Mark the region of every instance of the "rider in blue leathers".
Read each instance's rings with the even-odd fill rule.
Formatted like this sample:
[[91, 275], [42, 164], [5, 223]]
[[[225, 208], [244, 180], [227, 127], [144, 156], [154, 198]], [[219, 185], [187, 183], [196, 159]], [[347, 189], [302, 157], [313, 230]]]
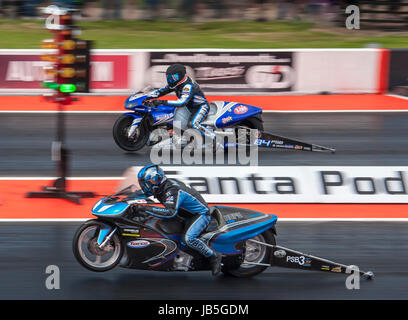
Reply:
[[217, 275], [221, 270], [221, 255], [209, 247], [202, 241], [198, 238], [208, 225], [211, 219], [207, 203], [197, 191], [187, 186], [182, 182], [175, 179], [168, 179], [161, 168], [156, 165], [148, 165], [141, 169], [138, 174], [138, 181], [143, 192], [148, 196], [152, 195], [164, 205], [164, 207], [154, 206], [146, 206], [136, 205], [136, 210], [157, 217], [167, 219], [173, 218], [180, 213], [179, 209], [183, 210], [183, 216], [187, 221], [184, 236], [184, 241], [186, 245], [202, 254], [204, 257], [209, 258], [213, 275]]
[[[210, 141], [214, 141], [216, 137], [215, 133], [201, 124], [207, 115], [210, 109], [209, 104], [198, 84], [187, 75], [185, 66], [178, 64], [174, 64], [169, 66], [166, 72], [167, 85], [164, 87], [153, 91], [148, 94], [152, 98], [158, 98], [171, 92], [174, 91], [178, 99], [176, 100], [152, 100], [148, 102], [152, 106], [156, 106], [164, 104], [176, 107], [176, 113], [174, 121], [179, 121], [178, 117], [178, 113], [182, 111], [181, 109], [187, 109], [190, 113], [194, 115], [191, 123], [192, 127], [198, 130], [206, 137], [210, 138]], [[184, 130], [186, 128], [180, 128]]]

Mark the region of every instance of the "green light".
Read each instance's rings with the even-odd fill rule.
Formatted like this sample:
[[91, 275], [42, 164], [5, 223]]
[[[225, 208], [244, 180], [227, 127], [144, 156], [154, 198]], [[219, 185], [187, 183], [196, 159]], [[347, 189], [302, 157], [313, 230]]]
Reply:
[[59, 90], [64, 93], [70, 93], [75, 92], [77, 88], [76, 87], [74, 84], [61, 84]]
[[48, 81], [44, 81], [43, 83], [42, 81], [42, 86], [50, 89], [57, 90], [59, 89], [59, 84], [52, 82]]

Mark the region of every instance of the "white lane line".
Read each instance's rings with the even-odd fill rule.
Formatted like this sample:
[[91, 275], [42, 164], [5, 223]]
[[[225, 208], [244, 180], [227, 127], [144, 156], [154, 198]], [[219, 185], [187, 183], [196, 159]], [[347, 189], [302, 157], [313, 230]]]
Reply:
[[404, 100], [408, 100], [408, 97], [396, 94], [386, 94], [386, 96], [397, 98]]

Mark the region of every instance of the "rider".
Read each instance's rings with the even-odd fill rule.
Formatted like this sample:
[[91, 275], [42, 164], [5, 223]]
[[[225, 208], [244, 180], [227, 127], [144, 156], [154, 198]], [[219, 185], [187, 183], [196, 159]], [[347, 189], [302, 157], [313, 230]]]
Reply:
[[187, 246], [197, 251], [205, 257], [209, 259], [211, 266], [213, 275], [217, 275], [221, 269], [221, 262], [222, 256], [218, 253], [210, 248], [202, 241], [198, 237], [208, 225], [210, 221], [210, 217], [208, 205], [199, 193], [195, 190], [187, 186], [181, 181], [174, 179], [168, 179], [164, 174], [163, 170], [158, 165], [147, 165], [140, 170], [138, 174], [138, 181], [143, 192], [148, 196], [152, 195], [164, 205], [165, 207], [136, 205], [136, 210], [156, 217], [168, 219], [174, 218], [178, 214], [180, 214], [179, 209], [183, 209], [184, 216], [188, 218], [183, 239]]
[[[176, 100], [152, 100], [148, 102], [153, 106], [158, 106], [164, 104], [176, 107], [176, 112], [174, 122], [178, 121], [182, 122], [182, 113], [187, 110], [194, 115], [192, 122], [192, 127], [196, 129], [213, 142], [216, 138], [216, 134], [211, 130], [201, 124], [207, 115], [210, 109], [209, 104], [198, 84], [187, 75], [185, 66], [181, 64], [172, 64], [167, 68], [166, 73], [167, 85], [159, 89], [153, 91], [149, 93], [149, 98], [157, 98], [174, 91], [178, 99]], [[181, 129], [184, 129], [183, 124]]]

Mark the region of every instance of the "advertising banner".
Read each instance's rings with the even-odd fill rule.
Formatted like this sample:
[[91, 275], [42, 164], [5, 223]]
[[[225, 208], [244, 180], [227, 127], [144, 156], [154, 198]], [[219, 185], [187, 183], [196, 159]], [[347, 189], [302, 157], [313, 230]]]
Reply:
[[179, 63], [185, 65], [188, 73], [193, 79], [199, 83], [201, 88], [206, 92], [222, 92], [261, 93], [291, 91], [296, 79], [295, 71], [293, 68], [293, 57], [292, 52], [262, 52], [258, 51], [254, 52], [236, 52], [232, 51], [208, 52], [183, 52], [177, 51], [175, 52], [150, 52], [149, 66], [146, 75], [146, 84], [155, 87], [161, 87], [165, 85], [165, 72], [168, 66], [174, 63]]
[[390, 65], [388, 78], [389, 82], [389, 87], [390, 91], [396, 87], [404, 86], [407, 87], [408, 85], [408, 63], [407, 65], [408, 57], [408, 49], [392, 49], [390, 53]]
[[[388, 65], [383, 63], [384, 50], [374, 49], [302, 49], [280, 50], [217, 50], [213, 49], [159, 50], [108, 50], [101, 49], [92, 51], [91, 92], [109, 95], [120, 93], [133, 93], [146, 87], [159, 88], [166, 84], [165, 72], [168, 66], [175, 63], [185, 64], [188, 73], [200, 86], [207, 95], [257, 95], [290, 94], [351, 93], [379, 93], [384, 91], [384, 82], [386, 85]], [[39, 86], [45, 77], [42, 68], [48, 63], [40, 60], [41, 50], [0, 50], [0, 93], [30, 93], [28, 92], [41, 93], [46, 90]], [[397, 51], [391, 52], [391, 64], [390, 81], [391, 85], [405, 85], [405, 62], [406, 51]]]
[[[41, 87], [41, 82], [48, 79], [42, 68], [50, 64], [50, 62], [40, 60], [40, 54], [0, 54], [0, 91], [17, 92], [42, 92], [46, 90]], [[91, 89], [95, 91], [106, 91], [111, 92], [115, 90], [127, 90], [129, 80], [129, 56], [121, 54], [95, 54], [91, 56]]]
[[[214, 203], [408, 203], [408, 167], [364, 166], [325, 167], [311, 166], [259, 166], [255, 167], [237, 166], [214, 166], [210, 167], [200, 166], [186, 166], [184, 167], [163, 167], [168, 177], [178, 179], [193, 187], [203, 195], [206, 201]], [[139, 167], [133, 167], [128, 173], [137, 173]]]

